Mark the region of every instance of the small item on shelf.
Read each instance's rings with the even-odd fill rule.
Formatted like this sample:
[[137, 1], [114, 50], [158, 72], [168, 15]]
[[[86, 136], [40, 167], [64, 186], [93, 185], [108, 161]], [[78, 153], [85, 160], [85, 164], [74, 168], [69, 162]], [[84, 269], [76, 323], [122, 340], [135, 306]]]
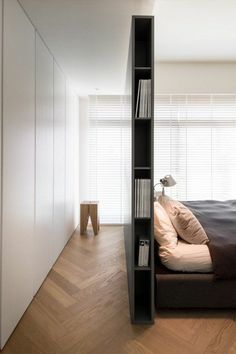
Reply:
[[144, 248], [145, 244], [144, 240], [141, 240], [140, 238], [139, 245], [139, 249], [138, 262], [138, 266], [143, 266], [144, 260]]
[[139, 243], [139, 247], [138, 262], [138, 266], [148, 266], [149, 260], [149, 247], [150, 241], [146, 239], [141, 239], [140, 237]]
[[149, 240], [145, 240], [144, 251], [144, 264], [142, 265], [147, 266], [148, 266], [149, 260], [149, 248], [150, 242]]
[[144, 79], [140, 80], [139, 79], [138, 88], [136, 104], [135, 117], [136, 118], [150, 118], [151, 116], [151, 79], [142, 80]]

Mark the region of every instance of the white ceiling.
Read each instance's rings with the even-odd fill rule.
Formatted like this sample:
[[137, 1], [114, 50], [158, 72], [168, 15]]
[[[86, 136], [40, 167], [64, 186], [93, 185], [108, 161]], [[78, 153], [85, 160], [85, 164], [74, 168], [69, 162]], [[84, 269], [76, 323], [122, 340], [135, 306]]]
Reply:
[[157, 0], [155, 9], [156, 19], [156, 29], [155, 33], [156, 39], [156, 60], [165, 61], [236, 61], [236, 0]]
[[155, 14], [155, 59], [161, 61], [236, 61], [236, 0], [19, 0], [50, 48], [59, 63], [73, 83], [78, 94], [94, 94], [98, 88], [100, 94], [119, 94], [124, 92], [128, 52], [131, 16], [135, 14], [150, 15]]

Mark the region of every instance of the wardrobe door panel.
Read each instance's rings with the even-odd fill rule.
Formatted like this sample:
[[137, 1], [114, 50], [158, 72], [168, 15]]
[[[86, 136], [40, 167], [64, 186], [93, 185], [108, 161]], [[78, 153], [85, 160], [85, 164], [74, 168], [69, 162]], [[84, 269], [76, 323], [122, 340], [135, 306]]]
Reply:
[[66, 91], [65, 80], [64, 76], [56, 64], [54, 62], [54, 212], [53, 216], [54, 228], [54, 246], [55, 258], [59, 255], [63, 248], [66, 242], [65, 229], [65, 144], [66, 122], [65, 116], [66, 110]]
[[36, 183], [35, 188], [35, 229], [34, 252], [35, 275], [34, 276], [34, 291], [36, 292], [42, 283], [50, 269], [54, 261], [53, 256], [53, 58], [44, 44], [40, 37], [36, 34], [36, 175], [35, 179]]
[[78, 207], [76, 200], [78, 197], [78, 190], [76, 184], [78, 177], [77, 171], [78, 167], [78, 125], [76, 124], [78, 120], [78, 101], [77, 97], [73, 91], [67, 83], [66, 98], [66, 158], [66, 235], [68, 239], [71, 236], [77, 226], [75, 218], [75, 211]]
[[32, 271], [33, 259], [34, 211], [34, 173], [35, 167], [34, 163], [35, 147], [35, 31], [16, 0], [6, 0], [4, 4], [4, 41], [3, 92], [3, 192], [2, 199], [3, 203], [2, 216], [2, 277], [1, 320], [2, 340], [1, 345], [3, 345], [23, 314], [33, 297], [33, 275]]

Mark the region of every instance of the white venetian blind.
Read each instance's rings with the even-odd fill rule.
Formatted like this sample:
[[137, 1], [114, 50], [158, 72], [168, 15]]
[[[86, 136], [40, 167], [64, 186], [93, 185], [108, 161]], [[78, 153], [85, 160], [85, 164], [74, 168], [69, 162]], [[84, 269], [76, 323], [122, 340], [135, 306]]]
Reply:
[[218, 199], [220, 200], [236, 198], [236, 95], [220, 95], [157, 95], [155, 98], [155, 136], [154, 143], [155, 149], [154, 153], [155, 181], [156, 182], [165, 175], [171, 173], [177, 181], [177, 186], [166, 189], [166, 193], [178, 199], [186, 200], [207, 199]]
[[[205, 95], [197, 94], [183, 95], [155, 95], [154, 163], [154, 182], [158, 182], [158, 180], [167, 174], [172, 174], [177, 182], [177, 186], [166, 189], [166, 193], [180, 200], [219, 199], [236, 199], [236, 95]], [[124, 171], [129, 172], [129, 166], [125, 165], [128, 160], [130, 165], [130, 131], [129, 110], [130, 104], [123, 104], [127, 97], [121, 96], [90, 96], [89, 113], [89, 198], [100, 202], [100, 215], [102, 223], [123, 223], [124, 206], [127, 192], [125, 182]]]
[[90, 130], [89, 153], [89, 192], [91, 200], [98, 200], [100, 203], [100, 219], [102, 223], [122, 223], [122, 211], [124, 200], [123, 190], [124, 178], [124, 156], [125, 152], [123, 148], [123, 140], [126, 133], [127, 135], [127, 125], [124, 118], [124, 111], [123, 96], [90, 96], [89, 103], [89, 126]]

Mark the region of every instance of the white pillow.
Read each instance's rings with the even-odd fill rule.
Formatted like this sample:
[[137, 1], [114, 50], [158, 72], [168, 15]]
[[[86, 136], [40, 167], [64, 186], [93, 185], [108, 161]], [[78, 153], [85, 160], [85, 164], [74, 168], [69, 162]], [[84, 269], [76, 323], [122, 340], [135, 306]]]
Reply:
[[201, 244], [202, 245], [190, 244], [180, 239], [177, 246], [175, 249], [164, 246], [159, 247], [159, 256], [163, 265], [170, 269], [174, 271], [191, 272], [196, 272], [205, 273], [212, 272], [213, 270], [212, 262], [208, 247], [207, 245]]
[[162, 246], [166, 246], [171, 248], [175, 248], [176, 247], [178, 242], [178, 238], [177, 233], [172, 224], [168, 215], [165, 210], [157, 200], [155, 203], [154, 201], [154, 232], [155, 238], [159, 245]]

